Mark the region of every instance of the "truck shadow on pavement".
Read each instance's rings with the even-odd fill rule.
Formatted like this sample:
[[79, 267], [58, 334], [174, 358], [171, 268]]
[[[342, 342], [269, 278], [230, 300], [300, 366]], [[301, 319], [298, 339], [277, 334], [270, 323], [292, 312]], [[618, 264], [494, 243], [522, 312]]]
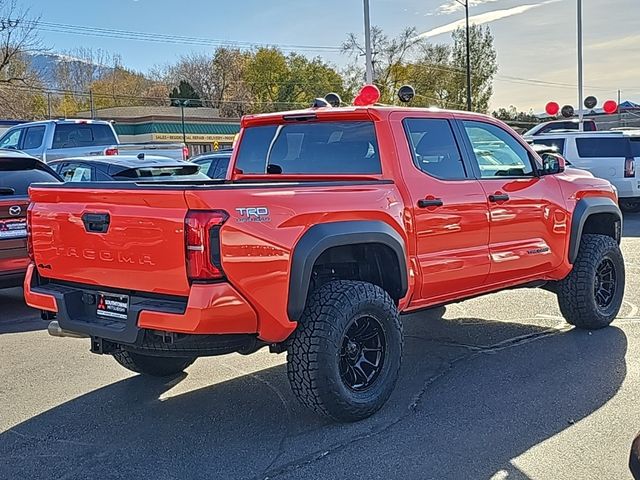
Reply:
[[47, 323], [40, 320], [40, 316], [39, 312], [25, 305], [22, 288], [12, 288], [10, 289], [0, 289], [0, 334], [26, 332], [46, 329]]
[[[548, 330], [540, 326], [470, 318], [443, 319], [428, 313], [405, 318], [406, 345], [403, 370], [395, 392], [385, 408], [370, 419], [352, 425], [335, 424], [319, 418], [299, 406], [288, 388], [285, 366], [280, 365], [189, 392], [172, 395], [170, 390], [187, 375], [169, 382], [134, 376], [73, 399], [0, 434], [0, 478], [134, 478], [138, 479], [331, 478], [369, 479], [380, 478], [488, 479], [501, 470], [508, 473], [508, 479], [527, 479], [509, 461], [602, 407], [618, 391], [626, 375], [627, 338], [621, 330], [614, 327], [591, 333], [574, 330]], [[204, 360], [214, 366], [223, 359]], [[231, 365], [231, 359], [224, 359], [224, 365]]]

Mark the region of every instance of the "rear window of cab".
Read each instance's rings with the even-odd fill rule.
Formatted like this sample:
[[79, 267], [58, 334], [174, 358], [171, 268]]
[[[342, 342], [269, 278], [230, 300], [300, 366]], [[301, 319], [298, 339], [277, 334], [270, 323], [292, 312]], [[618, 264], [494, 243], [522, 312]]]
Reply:
[[311, 122], [249, 127], [245, 128], [239, 147], [236, 168], [246, 175], [287, 174], [332, 175], [337, 174], [382, 174], [378, 145], [373, 122], [365, 121], [352, 121], [350, 122]]

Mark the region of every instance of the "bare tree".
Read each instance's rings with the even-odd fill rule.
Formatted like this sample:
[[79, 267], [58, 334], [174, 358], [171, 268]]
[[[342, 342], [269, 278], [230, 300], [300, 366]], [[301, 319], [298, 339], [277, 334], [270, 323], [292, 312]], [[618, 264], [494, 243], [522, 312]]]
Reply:
[[39, 18], [31, 18], [29, 10], [18, 7], [17, 0], [0, 0], [0, 83], [11, 83], [20, 82], [27, 85], [33, 72], [29, 72], [30, 68], [16, 68], [15, 63], [24, 64], [26, 55], [35, 53], [43, 50], [42, 44], [36, 33]]
[[224, 116], [235, 116], [246, 112], [244, 106], [249, 102], [251, 96], [243, 81], [243, 74], [248, 54], [238, 49], [218, 48], [211, 54], [190, 54], [181, 57], [177, 64], [167, 68], [164, 76], [165, 82], [171, 85], [177, 85], [183, 80], [189, 83], [196, 91], [202, 100], [205, 106], [219, 108]]
[[101, 49], [93, 49], [85, 47], [79, 47], [72, 50], [62, 52], [61, 57], [57, 63], [54, 75], [56, 84], [59, 89], [75, 92], [87, 92], [94, 81], [98, 80], [110, 72], [116, 63], [116, 57]]

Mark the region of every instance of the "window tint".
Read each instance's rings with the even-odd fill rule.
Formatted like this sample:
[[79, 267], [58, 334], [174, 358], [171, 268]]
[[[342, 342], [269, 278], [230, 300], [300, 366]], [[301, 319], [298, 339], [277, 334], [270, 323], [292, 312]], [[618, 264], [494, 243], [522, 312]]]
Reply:
[[10, 132], [7, 132], [4, 137], [0, 140], [0, 148], [11, 149], [18, 149], [21, 135], [24, 129], [17, 129]]
[[15, 167], [7, 170], [0, 163], [0, 188], [5, 187], [14, 188], [16, 196], [26, 196], [28, 193], [28, 188], [32, 183], [43, 182], [58, 182], [54, 175], [44, 170]]
[[230, 157], [219, 157], [215, 170], [211, 173], [210, 177], [217, 179], [222, 179], [226, 178], [226, 176], [230, 160]]
[[284, 173], [295, 174], [381, 174], [381, 166], [374, 126], [372, 122], [307, 122], [303, 123], [250, 127], [244, 131], [238, 154], [237, 167], [246, 174]]
[[215, 162], [214, 159], [210, 158], [205, 160], [194, 162], [195, 163], [200, 166], [200, 172], [210, 177], [212, 177], [211, 166], [213, 162], [215, 166]]
[[521, 144], [508, 132], [494, 125], [482, 122], [464, 121], [464, 126], [470, 141], [483, 178], [502, 177], [513, 177], [532, 176], [534, 173], [530, 156], [526, 148]]
[[43, 140], [45, 132], [45, 126], [38, 126], [36, 127], [31, 127], [26, 129], [22, 146], [23, 150], [35, 149], [41, 147]]
[[576, 138], [576, 144], [579, 156], [585, 158], [614, 157], [627, 157], [632, 155], [631, 148], [631, 143], [628, 137], [621, 137], [617, 138], [610, 137], [604, 138]]
[[65, 165], [60, 171], [60, 174], [65, 182], [90, 182], [92, 179], [92, 168], [86, 165], [74, 163]]
[[56, 126], [52, 148], [55, 149], [80, 147], [87, 146], [96, 146], [111, 145], [117, 143], [116, 139], [110, 126], [103, 124], [77, 124], [58, 124]]
[[537, 139], [533, 141], [534, 144], [539, 145], [543, 145], [557, 148], [558, 153], [562, 154], [564, 150], [565, 139], [560, 138], [554, 139], [546, 138], [544, 139]]
[[460, 179], [466, 177], [463, 161], [450, 125], [448, 121], [443, 119], [408, 119], [404, 121], [405, 129], [416, 165], [425, 173], [441, 179]]

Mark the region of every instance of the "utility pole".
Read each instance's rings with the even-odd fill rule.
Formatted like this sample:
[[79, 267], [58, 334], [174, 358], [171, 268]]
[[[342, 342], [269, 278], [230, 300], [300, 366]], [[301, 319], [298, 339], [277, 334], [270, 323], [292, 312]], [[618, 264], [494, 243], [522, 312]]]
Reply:
[[51, 93], [49, 92], [47, 92], [47, 99], [48, 117], [49, 121], [51, 118], [51, 112], [52, 108], [51, 99]]
[[619, 123], [618, 127], [623, 127], [624, 125], [623, 126], [622, 112], [620, 111], [621, 97], [621, 91], [622, 90], [618, 89], [617, 94], [618, 114], [618, 123]]
[[582, 11], [582, 0], [577, 0], [577, 24], [578, 44], [577, 48], [578, 60], [578, 95], [579, 127], [579, 131], [584, 131], [584, 90], [583, 67], [583, 34]]
[[92, 91], [90, 88], [89, 92], [90, 102], [90, 109], [91, 119], [94, 119], [95, 117], [94, 100]]
[[470, 31], [469, 8], [469, 0], [456, 0], [456, 2], [465, 7], [465, 11], [466, 27], [466, 75], [467, 85], [466, 92], [467, 110], [472, 112], [472, 86], [471, 71], [470, 56], [471, 58], [470, 49]]
[[373, 84], [373, 68], [372, 57], [371, 34], [370, 17], [369, 0], [364, 0], [364, 16], [365, 38], [365, 48], [366, 70], [366, 84]]

